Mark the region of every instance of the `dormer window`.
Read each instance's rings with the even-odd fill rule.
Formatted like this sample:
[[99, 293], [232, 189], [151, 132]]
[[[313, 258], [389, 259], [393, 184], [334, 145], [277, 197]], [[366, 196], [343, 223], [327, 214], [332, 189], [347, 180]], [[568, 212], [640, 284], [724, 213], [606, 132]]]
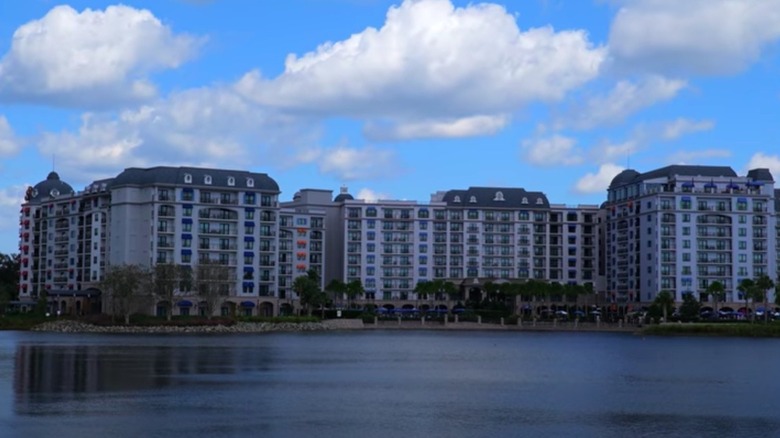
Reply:
[[543, 203], [543, 202], [541, 198], [537, 198], [536, 200], [536, 204], [538, 205], [542, 205]]
[[505, 201], [503, 193], [501, 191], [497, 191], [494, 198], [494, 201]]
[[230, 178], [229, 176], [227, 182], [228, 186], [235, 186], [235, 178], [231, 176]]
[[527, 197], [523, 197], [521, 201], [522, 204], [528, 204], [528, 199]]
[[469, 200], [470, 203], [477, 203], [476, 197], [475, 196], [471, 196]]
[[454, 202], [457, 203], [461, 203], [461, 201], [460, 196], [455, 196], [454, 198]]
[[212, 182], [212, 177], [209, 175], [205, 175], [204, 178], [204, 184], [210, 185]]
[[254, 179], [250, 178], [247, 178], [246, 183], [247, 187], [254, 187]]
[[192, 175], [187, 173], [187, 174], [184, 175], [184, 182], [190, 184], [188, 183], [192, 183]]

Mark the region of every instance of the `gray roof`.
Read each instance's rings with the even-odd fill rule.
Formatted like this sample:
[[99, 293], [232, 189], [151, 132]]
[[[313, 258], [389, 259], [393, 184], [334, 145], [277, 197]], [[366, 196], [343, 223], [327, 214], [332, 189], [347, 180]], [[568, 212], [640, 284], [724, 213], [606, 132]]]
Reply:
[[351, 194], [347, 193], [341, 193], [335, 197], [334, 200], [335, 203], [339, 203], [343, 202], [347, 200], [354, 200], [354, 198]]
[[659, 178], [671, 178], [677, 176], [683, 176], [720, 177], [739, 177], [731, 167], [725, 166], [678, 165], [671, 165], [641, 174], [634, 170], [630, 169], [625, 170], [616, 176], [612, 181], [609, 187], [610, 189], [629, 184], [642, 181]]
[[[452, 207], [477, 208], [487, 208], [536, 209], [547, 209], [550, 205], [548, 200], [545, 194], [541, 192], [530, 192], [520, 188], [478, 187], [470, 187], [466, 190], [450, 190], [445, 193], [443, 200], [447, 205]], [[499, 192], [503, 197], [503, 201], [498, 199]], [[537, 199], [541, 200], [541, 204], [537, 204]], [[456, 197], [461, 201], [456, 203]], [[471, 202], [473, 196], [476, 202]], [[522, 202], [525, 197], [527, 203]]]
[[[141, 186], [164, 185], [229, 188], [245, 188], [280, 193], [277, 182], [264, 173], [255, 173], [237, 170], [214, 169], [187, 167], [167, 167], [162, 166], [145, 169], [141, 168], [127, 168], [111, 181], [111, 188], [126, 186]], [[228, 186], [228, 180], [231, 176], [236, 180], [233, 186]], [[185, 182], [185, 175], [190, 175], [192, 179], [190, 184]], [[254, 186], [250, 187], [246, 184], [249, 179], [254, 179]], [[204, 183], [206, 176], [211, 176], [211, 184]]]
[[774, 192], [775, 207], [775, 211], [779, 214], [780, 214], [780, 189], [775, 189]]
[[47, 176], [46, 180], [42, 181], [35, 185], [26, 202], [38, 201], [44, 198], [51, 197], [55, 198], [59, 196], [71, 195], [75, 192], [72, 187], [67, 183], [61, 180], [59, 176], [56, 172], [52, 171]]
[[765, 168], [759, 168], [755, 169], [748, 170], [747, 176], [755, 181], [770, 181], [774, 182], [773, 177], [769, 169]]

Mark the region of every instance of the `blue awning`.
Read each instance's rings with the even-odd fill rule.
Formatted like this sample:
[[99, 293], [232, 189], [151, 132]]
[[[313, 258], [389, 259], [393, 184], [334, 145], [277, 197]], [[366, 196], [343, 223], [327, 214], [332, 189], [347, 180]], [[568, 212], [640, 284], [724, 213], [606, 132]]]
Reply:
[[252, 236], [245, 236], [244, 239], [245, 242], [252, 242], [254, 241], [254, 237]]
[[191, 188], [183, 188], [182, 191], [186, 193], [192, 193], [193, 191], [193, 189]]
[[255, 307], [255, 303], [251, 301], [242, 301], [240, 304], [241, 307], [251, 308]]
[[254, 268], [250, 266], [245, 266], [244, 269], [245, 272], [254, 272]]
[[739, 198], [737, 198], [737, 202], [744, 203], [748, 202], [747, 201], [747, 198], [741, 197]]
[[183, 204], [182, 207], [186, 209], [191, 209], [193, 208], [193, 204]]
[[694, 187], [695, 184], [692, 182], [683, 182], [682, 185], [684, 187]]
[[245, 257], [254, 257], [254, 253], [250, 251], [245, 251], [244, 254]]
[[682, 199], [680, 200], [685, 201], [691, 201], [691, 198], [687, 196], [685, 196], [680, 198]]
[[192, 224], [193, 222], [192, 218], [182, 218], [182, 223], [185, 224]]
[[177, 303], [178, 308], [179, 307], [192, 307], [192, 302], [188, 300], [182, 300]]
[[189, 249], [182, 249], [181, 252], [182, 255], [191, 255], [192, 253], [193, 252]]
[[192, 239], [192, 235], [187, 233], [185, 233], [181, 235], [181, 238], [184, 239]]
[[247, 227], [254, 227], [255, 225], [256, 224], [252, 221], [245, 221], [244, 225]]
[[253, 207], [245, 207], [245, 211], [249, 212], [250, 210], [251, 212], [255, 211], [255, 208]]

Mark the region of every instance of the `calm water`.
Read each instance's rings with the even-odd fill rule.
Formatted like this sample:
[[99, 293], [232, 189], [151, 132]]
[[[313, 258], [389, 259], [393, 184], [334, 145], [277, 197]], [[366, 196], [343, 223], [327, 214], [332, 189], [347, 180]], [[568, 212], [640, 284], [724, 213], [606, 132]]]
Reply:
[[780, 387], [776, 384], [780, 352], [780, 340], [685, 338], [642, 338], [627, 334], [367, 331], [363, 332], [205, 336], [156, 336], [78, 335], [0, 332], [0, 437], [145, 437], [183, 435], [218, 437], [251, 436], [400, 436], [457, 437], [500, 436], [684, 437], [703, 436], [780, 436]]

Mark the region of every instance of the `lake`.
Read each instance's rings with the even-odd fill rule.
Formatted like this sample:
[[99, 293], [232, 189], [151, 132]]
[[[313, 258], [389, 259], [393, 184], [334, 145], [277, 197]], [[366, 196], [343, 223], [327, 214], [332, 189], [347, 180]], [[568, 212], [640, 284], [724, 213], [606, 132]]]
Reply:
[[83, 335], [0, 331], [0, 437], [165, 437], [174, 435], [220, 437], [390, 436], [471, 437], [491, 436], [604, 437], [780, 436], [780, 387], [775, 383], [780, 356], [780, 339], [692, 338], [657, 338], [618, 333], [523, 332], [370, 330], [366, 331], [229, 335]]

